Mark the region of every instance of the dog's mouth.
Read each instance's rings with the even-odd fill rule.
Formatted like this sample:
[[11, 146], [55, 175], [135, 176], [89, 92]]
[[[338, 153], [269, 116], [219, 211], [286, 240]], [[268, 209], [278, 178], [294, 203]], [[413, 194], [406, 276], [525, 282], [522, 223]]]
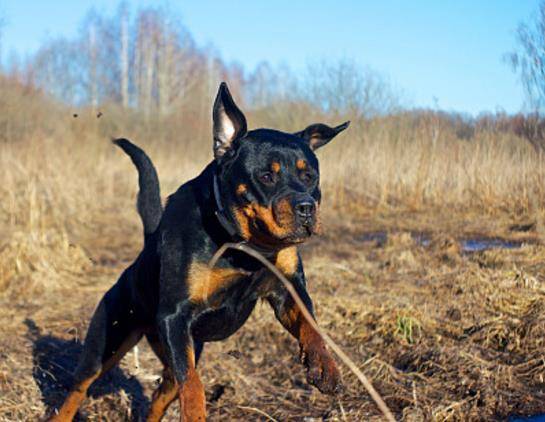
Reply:
[[289, 243], [293, 243], [297, 244], [299, 243], [303, 243], [308, 240], [311, 236], [315, 234], [315, 230], [313, 225], [302, 225], [296, 229], [293, 234], [289, 236], [284, 240]]
[[282, 235], [276, 235], [272, 233], [268, 224], [261, 220], [257, 219], [254, 220], [255, 234], [252, 239], [261, 244], [261, 246], [269, 246], [273, 247], [278, 246], [287, 246], [305, 243], [312, 235], [317, 234], [316, 225], [312, 223], [299, 225], [292, 227]]
[[296, 217], [293, 212], [290, 204], [286, 202], [280, 202], [275, 206], [264, 206], [257, 204], [249, 204], [239, 208], [235, 208], [233, 214], [238, 222], [242, 237], [254, 244], [261, 247], [274, 249], [291, 245], [304, 243], [314, 234], [319, 233], [319, 227], [317, 213], [310, 218], [302, 220]]

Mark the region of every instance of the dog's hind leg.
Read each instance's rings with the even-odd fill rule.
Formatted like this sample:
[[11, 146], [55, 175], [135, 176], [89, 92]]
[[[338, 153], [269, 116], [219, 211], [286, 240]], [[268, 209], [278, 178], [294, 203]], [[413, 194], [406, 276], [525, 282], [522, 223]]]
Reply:
[[123, 357], [142, 337], [142, 332], [132, 320], [134, 313], [123, 296], [125, 293], [118, 282], [108, 291], [99, 304], [91, 321], [78, 367], [74, 376], [74, 384], [63, 404], [56, 414], [51, 417], [51, 421], [60, 422], [71, 421], [75, 415], [82, 402], [86, 397], [87, 391], [94, 381], [118, 363]]
[[163, 371], [163, 376], [161, 384], [153, 394], [152, 402], [147, 417], [147, 422], [157, 422], [161, 420], [171, 403], [176, 399], [177, 393], [177, 385], [173, 373], [169, 367], [165, 367]]
[[50, 420], [56, 422], [72, 421], [82, 402], [86, 397], [88, 389], [94, 381], [104, 374], [119, 362], [123, 357], [140, 339], [142, 335], [135, 332], [130, 334], [115, 353], [109, 358], [103, 361], [97, 370], [90, 371], [91, 366], [84, 370], [78, 371], [75, 376], [75, 383], [57, 414], [53, 416]]
[[177, 389], [177, 384], [170, 367], [168, 366], [167, 359], [164, 349], [156, 333], [147, 333], [146, 337], [152, 349], [164, 365], [163, 375], [162, 380], [160, 385], [153, 394], [152, 401], [146, 420], [149, 422], [157, 422], [161, 420], [171, 403], [176, 399]]

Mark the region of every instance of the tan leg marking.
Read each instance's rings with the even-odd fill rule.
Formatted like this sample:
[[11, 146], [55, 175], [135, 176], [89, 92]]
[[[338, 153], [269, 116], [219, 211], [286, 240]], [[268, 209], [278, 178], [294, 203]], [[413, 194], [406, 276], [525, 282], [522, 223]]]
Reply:
[[58, 412], [49, 419], [52, 422], [69, 422], [73, 419], [81, 404], [86, 397], [88, 389], [94, 381], [107, 372], [120, 361], [123, 357], [138, 341], [141, 337], [141, 332], [135, 331], [129, 335], [125, 341], [121, 345], [119, 349], [107, 360], [102, 364], [102, 368], [96, 373], [90, 377], [73, 387]]
[[77, 385], [73, 387], [57, 414], [55, 414], [48, 420], [52, 422], [65, 422], [72, 421], [83, 400], [86, 398], [86, 394], [88, 389], [95, 380], [100, 376], [100, 372], [97, 373]]
[[165, 368], [163, 372], [163, 379], [160, 386], [156, 390], [153, 395], [152, 401], [149, 412], [147, 416], [147, 422], [159, 422], [163, 417], [170, 404], [176, 399], [177, 393], [177, 384], [171, 371], [169, 368]]
[[204, 387], [195, 368], [195, 357], [193, 349], [190, 347], [188, 350], [188, 369], [187, 378], [183, 385], [179, 390], [179, 396], [181, 408], [181, 416], [184, 418], [180, 421], [187, 422], [204, 422], [206, 419], [206, 403]]

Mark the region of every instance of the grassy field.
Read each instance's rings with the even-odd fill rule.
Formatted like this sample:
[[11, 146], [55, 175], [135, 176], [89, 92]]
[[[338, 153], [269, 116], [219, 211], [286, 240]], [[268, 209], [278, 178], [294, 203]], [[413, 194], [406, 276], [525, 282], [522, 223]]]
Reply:
[[[462, 139], [437, 116], [417, 120], [403, 114], [354, 123], [349, 130], [321, 152], [325, 234], [302, 247], [310, 286], [320, 323], [366, 373], [400, 420], [489, 420], [515, 414], [531, 415], [545, 412], [545, 276], [543, 236], [544, 168], [542, 155], [526, 141], [506, 132], [480, 131], [470, 140]], [[106, 109], [100, 119], [90, 110], [77, 110], [78, 117], [60, 106], [28, 107], [39, 100], [20, 96], [18, 119], [0, 120], [6, 138], [0, 146], [0, 356], [0, 420], [36, 420], [59, 401], [68, 388], [90, 315], [99, 299], [142, 246], [142, 230], [135, 210], [136, 174], [129, 160], [109, 142], [109, 136], [127, 136], [146, 149], [158, 168], [164, 196], [198, 173], [212, 156], [209, 122], [184, 120], [141, 123], [136, 115], [128, 122], [118, 110]], [[211, 420], [381, 420], [380, 413], [353, 376], [343, 367], [346, 392], [336, 398], [326, 397], [306, 385], [295, 342], [282, 330], [266, 304], [260, 305], [243, 329], [227, 341], [206, 347], [201, 367]], [[139, 368], [132, 353], [96, 388], [80, 413], [89, 420], [123, 420], [142, 416], [160, 376], [160, 365], [143, 341], [139, 349]], [[249, 124], [295, 130], [321, 118], [330, 124], [340, 123], [343, 117], [297, 112], [288, 119], [265, 110], [249, 113]], [[469, 253], [461, 249], [463, 238], [488, 237], [523, 241], [522, 247]], [[173, 406], [166, 420], [176, 420], [177, 408]], [[41, 119], [46, 122], [35, 128], [24, 125]]]

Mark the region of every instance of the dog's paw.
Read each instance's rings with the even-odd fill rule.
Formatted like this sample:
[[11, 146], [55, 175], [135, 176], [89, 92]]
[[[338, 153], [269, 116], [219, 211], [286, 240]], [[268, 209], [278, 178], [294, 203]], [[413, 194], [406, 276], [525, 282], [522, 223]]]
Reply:
[[340, 393], [343, 387], [340, 373], [335, 362], [330, 354], [323, 346], [317, 349], [303, 350], [301, 356], [303, 362], [307, 369], [307, 381], [321, 392], [325, 394], [334, 395]]

